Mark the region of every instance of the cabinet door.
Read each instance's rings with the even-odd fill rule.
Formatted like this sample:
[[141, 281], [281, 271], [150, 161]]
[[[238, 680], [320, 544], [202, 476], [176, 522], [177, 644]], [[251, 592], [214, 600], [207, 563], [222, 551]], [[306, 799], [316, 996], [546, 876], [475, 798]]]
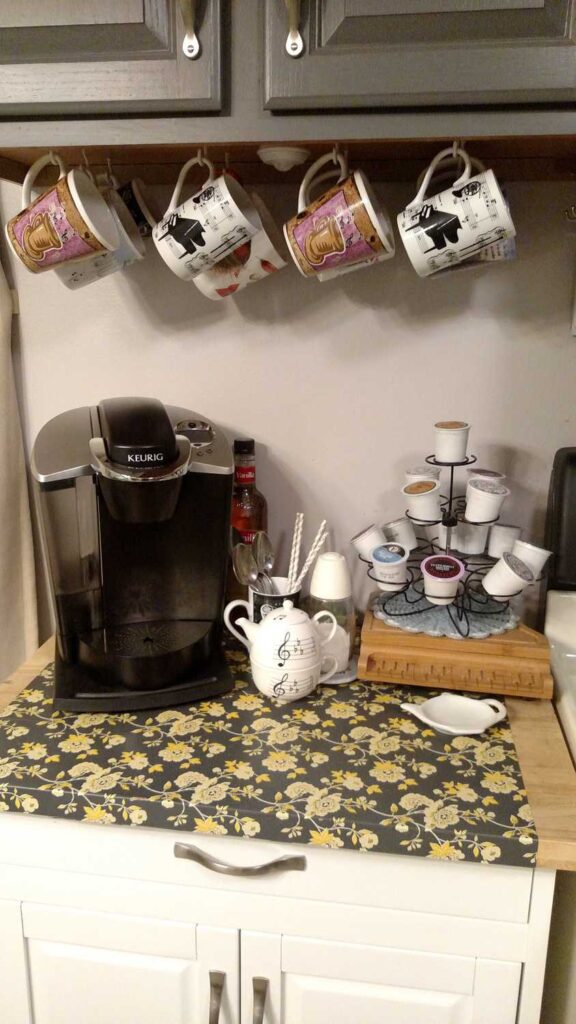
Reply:
[[424, 106], [573, 101], [576, 97], [576, 55], [573, 19], [574, 0], [303, 0], [301, 7], [301, 32], [305, 45], [303, 56], [294, 59], [286, 53], [287, 17], [285, 6], [277, 0], [266, 0], [266, 108], [273, 110], [315, 108]]
[[185, 56], [182, 48], [185, 30], [178, 0], [41, 0], [9, 0], [0, 4], [0, 115], [61, 113], [66, 114], [169, 111], [218, 111], [221, 107], [221, 0], [205, 0], [197, 5], [197, 37], [200, 43], [200, 53], [194, 61]]
[[[33, 1024], [156, 1024], [206, 1024], [215, 1019], [220, 1024], [238, 1024], [238, 999], [239, 977], [238, 933], [234, 930], [203, 927], [186, 923], [23, 904], [23, 923], [28, 955], [30, 992]], [[210, 1016], [210, 1006], [221, 998], [220, 1016]]]
[[26, 968], [26, 956], [24, 940], [22, 932], [21, 905], [18, 901], [0, 900], [0, 1021], [4, 1024], [30, 1024]]
[[[407, 950], [300, 939], [296, 937], [242, 933], [242, 1024], [250, 1024], [261, 1020], [263, 1024], [325, 1024], [329, 1021], [347, 1024], [455, 1024], [515, 1024], [521, 969], [521, 964]], [[264, 1017], [258, 1016], [258, 1001], [264, 999]]]

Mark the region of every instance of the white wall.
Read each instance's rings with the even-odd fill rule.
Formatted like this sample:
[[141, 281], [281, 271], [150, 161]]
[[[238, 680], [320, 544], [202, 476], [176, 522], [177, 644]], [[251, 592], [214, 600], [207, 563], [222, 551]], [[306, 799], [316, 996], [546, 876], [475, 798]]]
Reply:
[[[349, 551], [348, 538], [366, 524], [401, 514], [403, 469], [432, 451], [434, 420], [461, 417], [472, 422], [471, 447], [481, 462], [507, 472], [514, 490], [504, 520], [520, 522], [537, 542], [541, 538], [551, 460], [558, 447], [576, 444], [576, 340], [570, 336], [575, 238], [564, 229], [563, 208], [574, 200], [575, 187], [567, 183], [516, 183], [508, 189], [518, 233], [518, 262], [464, 271], [438, 279], [418, 280], [401, 250], [392, 262], [323, 285], [303, 279], [293, 267], [218, 304], [205, 299], [192, 285], [178, 280], [152, 252], [144, 264], [75, 293], [67, 291], [51, 273], [34, 276], [19, 265], [12, 267], [20, 301], [20, 362], [24, 425], [28, 446], [45, 420], [63, 410], [115, 395], [144, 393], [206, 413], [229, 432], [253, 435], [259, 443], [257, 479], [269, 502], [271, 534], [276, 543], [289, 528], [297, 508], [306, 512], [308, 537], [324, 514], [330, 522], [336, 547]], [[294, 209], [296, 190], [284, 186], [260, 190], [280, 219]], [[19, 188], [4, 182], [0, 187], [0, 211], [3, 221], [19, 208]], [[411, 197], [411, 186], [381, 188], [392, 213]]]

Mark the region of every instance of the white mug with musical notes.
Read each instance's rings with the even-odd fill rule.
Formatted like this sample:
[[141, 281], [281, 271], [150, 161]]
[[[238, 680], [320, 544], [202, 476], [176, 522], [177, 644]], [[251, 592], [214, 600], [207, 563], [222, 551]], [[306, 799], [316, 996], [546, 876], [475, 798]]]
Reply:
[[[267, 696], [285, 703], [302, 698], [312, 692], [318, 684], [326, 681], [337, 672], [337, 659], [333, 656], [324, 654], [323, 649], [333, 637], [337, 627], [336, 619], [331, 612], [320, 611], [311, 619], [304, 610], [295, 608], [292, 601], [284, 600], [282, 607], [272, 609], [261, 622], [257, 623], [247, 618], [238, 618], [237, 623], [244, 631], [245, 637], [241, 636], [225, 617], [226, 625], [244, 644], [249, 650], [253, 679], [258, 689]], [[321, 635], [317, 625], [322, 619], [331, 621], [332, 627], [326, 636]], [[324, 664], [328, 661], [331, 666], [323, 671]]]
[[418, 275], [425, 277], [474, 257], [485, 248], [506, 239], [513, 238], [516, 233], [509, 210], [494, 174], [490, 169], [473, 174], [470, 157], [466, 151], [456, 148], [454, 155], [460, 157], [464, 163], [464, 170], [450, 187], [428, 198], [426, 194], [436, 169], [454, 150], [450, 147], [439, 152], [428, 167], [416, 196], [397, 218], [399, 232], [408, 255]]

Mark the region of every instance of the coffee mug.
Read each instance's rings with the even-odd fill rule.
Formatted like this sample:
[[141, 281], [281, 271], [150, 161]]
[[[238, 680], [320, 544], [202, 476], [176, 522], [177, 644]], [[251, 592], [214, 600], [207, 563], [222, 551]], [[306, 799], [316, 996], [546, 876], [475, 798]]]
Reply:
[[145, 246], [137, 226], [128, 209], [115, 190], [111, 189], [104, 193], [110, 209], [119, 235], [119, 245], [114, 251], [84, 260], [81, 264], [74, 263], [61, 266], [56, 269], [56, 274], [65, 286], [72, 290], [77, 290], [102, 278], [124, 269], [133, 263], [143, 259], [146, 253]]
[[[51, 152], [36, 160], [27, 173], [22, 186], [22, 211], [7, 223], [6, 236], [15, 254], [30, 271], [37, 273], [52, 269], [59, 265], [88, 258], [113, 251], [120, 244], [115, 221], [106, 201], [91, 178], [84, 170], [76, 168], [67, 172], [60, 157]], [[57, 165], [60, 173], [57, 182], [32, 200], [32, 189], [39, 172], [49, 164]]]
[[[356, 266], [390, 258], [394, 255], [395, 247], [392, 225], [388, 214], [376, 198], [366, 177], [362, 171], [349, 172], [343, 154], [337, 152], [323, 155], [307, 171], [301, 185], [298, 201], [298, 214], [284, 225], [284, 233], [292, 258], [303, 276], [326, 280], [331, 271], [342, 273]], [[330, 161], [340, 164], [340, 175], [336, 184], [314, 200], [310, 200], [310, 191], [317, 178], [317, 171]]]
[[[157, 250], [169, 268], [182, 279], [191, 280], [216, 264], [254, 236], [261, 229], [258, 215], [248, 194], [233, 176], [224, 174], [215, 179], [213, 165], [203, 157], [197, 156], [188, 161], [181, 169], [171, 200], [162, 220], [153, 228], [152, 235]], [[195, 165], [205, 165], [209, 170], [209, 176], [200, 190], [181, 204], [180, 197], [188, 171]]]
[[[511, 237], [494, 242], [482, 248], [474, 255], [462, 263], [445, 268], [440, 274], [470, 268], [489, 263], [515, 260], [517, 255], [515, 238]], [[459, 168], [464, 169], [462, 160], [452, 154], [445, 157], [438, 165], [429, 183], [429, 188], [438, 191], [440, 186], [452, 181], [454, 171]], [[471, 167], [475, 174], [487, 171], [485, 165], [476, 157], [470, 156]], [[417, 182], [417, 188], [419, 189], [427, 171], [422, 171]], [[502, 193], [506, 206], [509, 211], [509, 202], [504, 187]]]
[[[492, 170], [479, 172], [473, 176], [470, 158], [465, 150], [450, 147], [439, 152], [428, 167], [416, 197], [397, 218], [399, 232], [408, 255], [418, 275], [424, 277], [477, 256], [486, 247], [515, 236], [516, 232], [506, 203]], [[429, 198], [425, 195], [438, 164], [454, 153], [464, 161], [464, 170], [451, 187]]]
[[121, 186], [116, 186], [116, 190], [128, 209], [135, 222], [142, 237], [150, 237], [153, 229], [162, 216], [141, 179], [135, 178]]
[[271, 610], [283, 607], [284, 601], [289, 600], [293, 602], [294, 607], [299, 607], [300, 589], [289, 591], [288, 586], [288, 577], [271, 577], [276, 593], [268, 594], [255, 590], [250, 586], [248, 590], [248, 600], [236, 600], [229, 603], [224, 610], [224, 622], [232, 634], [244, 644], [246, 641], [244, 635], [239, 633], [231, 621], [231, 613], [236, 608], [240, 608], [251, 621], [258, 623], [262, 621]]
[[258, 232], [210, 269], [194, 278], [194, 284], [206, 297], [215, 300], [220, 300], [245, 288], [249, 285], [265, 278], [285, 267], [287, 256], [286, 245], [265, 205], [257, 194], [251, 192], [250, 197], [255, 208], [260, 224]]

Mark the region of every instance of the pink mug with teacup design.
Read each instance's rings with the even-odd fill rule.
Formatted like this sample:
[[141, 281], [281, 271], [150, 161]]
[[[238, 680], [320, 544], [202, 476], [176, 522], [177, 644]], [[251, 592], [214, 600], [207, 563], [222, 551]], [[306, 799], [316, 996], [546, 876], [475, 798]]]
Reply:
[[[6, 236], [13, 251], [27, 268], [34, 273], [46, 271], [64, 263], [75, 262], [113, 251], [120, 242], [114, 219], [106, 201], [89, 175], [83, 169], [75, 168], [67, 172], [60, 157], [51, 152], [36, 160], [27, 173], [22, 188], [22, 211], [7, 223]], [[50, 163], [59, 167], [59, 181], [32, 200], [32, 189], [39, 172]]]
[[[336, 151], [319, 158], [309, 169], [303, 179], [299, 194], [297, 215], [284, 225], [284, 234], [294, 262], [304, 276], [326, 280], [330, 271], [343, 273], [355, 266], [373, 262], [377, 259], [388, 259], [394, 255], [395, 247], [392, 224], [388, 213], [376, 198], [364, 173], [358, 170], [349, 175], [345, 157]], [[314, 200], [310, 200], [310, 191], [318, 178], [317, 171], [331, 161], [340, 166], [340, 175], [336, 184]]]

